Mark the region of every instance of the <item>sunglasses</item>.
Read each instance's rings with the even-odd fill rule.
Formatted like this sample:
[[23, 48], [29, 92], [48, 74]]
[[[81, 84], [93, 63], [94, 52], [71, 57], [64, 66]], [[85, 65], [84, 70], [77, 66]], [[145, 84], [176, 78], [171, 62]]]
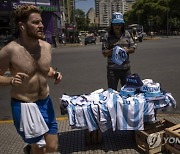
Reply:
[[117, 23], [115, 24], [111, 24], [114, 26], [123, 26], [123, 23]]

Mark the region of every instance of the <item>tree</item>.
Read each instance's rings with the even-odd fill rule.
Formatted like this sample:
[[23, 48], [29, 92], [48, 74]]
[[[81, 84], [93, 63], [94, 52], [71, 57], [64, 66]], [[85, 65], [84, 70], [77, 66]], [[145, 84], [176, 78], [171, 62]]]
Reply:
[[168, 25], [170, 29], [170, 30], [177, 29], [179, 29], [180, 15], [180, 5], [179, 0], [137, 0], [135, 4], [132, 6], [132, 10], [128, 11], [130, 12], [125, 13], [125, 19], [127, 22], [127, 24], [137, 23], [143, 25], [145, 30], [145, 31], [149, 31], [153, 30], [154, 31], [167, 30]]
[[77, 30], [87, 30], [88, 28], [89, 22], [90, 21], [86, 18], [85, 13], [84, 11], [80, 9], [76, 9], [75, 12], [75, 17], [77, 28]]

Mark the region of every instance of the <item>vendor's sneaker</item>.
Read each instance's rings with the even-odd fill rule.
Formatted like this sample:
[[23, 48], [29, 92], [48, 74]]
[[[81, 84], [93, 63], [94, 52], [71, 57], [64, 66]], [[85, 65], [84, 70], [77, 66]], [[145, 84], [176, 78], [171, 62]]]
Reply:
[[24, 154], [30, 154], [31, 149], [31, 145], [29, 144], [27, 144], [23, 149]]

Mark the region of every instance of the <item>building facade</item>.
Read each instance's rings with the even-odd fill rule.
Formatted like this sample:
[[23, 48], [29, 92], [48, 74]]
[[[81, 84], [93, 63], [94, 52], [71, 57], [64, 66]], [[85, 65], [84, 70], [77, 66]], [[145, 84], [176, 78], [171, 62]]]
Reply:
[[74, 0], [61, 0], [62, 2], [62, 11], [64, 14], [64, 23], [69, 23], [67, 24], [73, 23], [73, 14], [74, 4]]
[[61, 20], [60, 5], [59, 0], [13, 0], [9, 1], [5, 0], [7, 1], [0, 1], [0, 35], [6, 35], [6, 33], [11, 34], [15, 31], [15, 26], [12, 21], [11, 18], [11, 12], [19, 6], [25, 4], [32, 4], [36, 5], [42, 9], [42, 17], [44, 26], [45, 38], [49, 43], [52, 43], [52, 37], [53, 35], [58, 36], [61, 31]]
[[121, 12], [123, 14], [131, 9], [132, 5], [134, 4], [136, 0], [95, 0], [96, 19], [96, 24], [97, 24], [99, 28], [105, 28], [109, 26], [110, 25], [112, 13], [117, 12]]
[[87, 17], [90, 21], [90, 24], [95, 24], [95, 9], [94, 8], [90, 8], [87, 13]]

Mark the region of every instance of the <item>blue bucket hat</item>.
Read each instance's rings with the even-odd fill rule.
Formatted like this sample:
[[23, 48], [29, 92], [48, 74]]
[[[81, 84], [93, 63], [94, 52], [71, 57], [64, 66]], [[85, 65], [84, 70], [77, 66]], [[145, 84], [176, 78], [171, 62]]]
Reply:
[[112, 22], [110, 23], [114, 24], [118, 24], [125, 23], [123, 17], [122, 13], [116, 12], [112, 14]]
[[138, 88], [139, 86], [139, 88], [143, 86], [143, 84], [142, 80], [141, 80], [139, 75], [137, 73], [133, 73], [135, 74], [128, 75], [126, 79], [126, 85], [129, 87], [134, 87]]

